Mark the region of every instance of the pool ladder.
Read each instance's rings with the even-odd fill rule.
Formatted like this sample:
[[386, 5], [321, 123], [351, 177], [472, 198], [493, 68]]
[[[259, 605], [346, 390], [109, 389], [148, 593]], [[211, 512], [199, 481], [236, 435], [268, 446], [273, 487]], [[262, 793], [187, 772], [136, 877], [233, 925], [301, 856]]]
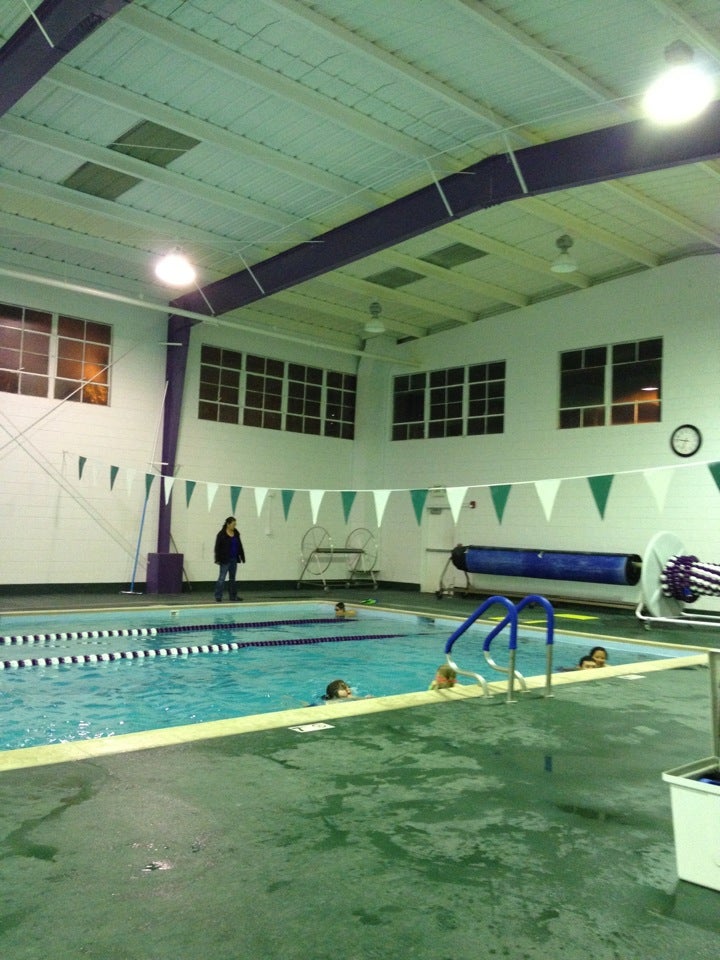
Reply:
[[[499, 604], [505, 607], [506, 613], [502, 620], [490, 630], [483, 643], [483, 652], [486, 662], [493, 669], [508, 675], [507, 703], [515, 702], [515, 682], [519, 683], [523, 691], [527, 691], [527, 684], [523, 675], [516, 670], [518, 621], [519, 614], [525, 607], [535, 604], [542, 606], [546, 614], [546, 658], [545, 697], [552, 697], [552, 657], [554, 637], [554, 610], [547, 598], [533, 594], [527, 596], [516, 604], [505, 597], [496, 595], [488, 598], [448, 639], [445, 646], [446, 662], [460, 675], [472, 677], [481, 685], [485, 696], [490, 696], [488, 683], [480, 674], [459, 668], [451, 656], [454, 644], [490, 607]], [[490, 654], [490, 647], [494, 638], [507, 629], [509, 633], [508, 650], [509, 659], [507, 668], [497, 664]]]

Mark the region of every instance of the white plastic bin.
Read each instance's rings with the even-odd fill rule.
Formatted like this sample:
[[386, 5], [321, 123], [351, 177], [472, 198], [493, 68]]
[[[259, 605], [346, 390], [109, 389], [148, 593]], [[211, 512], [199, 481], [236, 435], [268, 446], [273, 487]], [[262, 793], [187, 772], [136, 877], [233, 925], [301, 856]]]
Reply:
[[678, 878], [720, 891], [720, 757], [720, 650], [711, 650], [709, 654], [714, 755], [664, 772], [661, 777], [670, 787], [670, 792]]

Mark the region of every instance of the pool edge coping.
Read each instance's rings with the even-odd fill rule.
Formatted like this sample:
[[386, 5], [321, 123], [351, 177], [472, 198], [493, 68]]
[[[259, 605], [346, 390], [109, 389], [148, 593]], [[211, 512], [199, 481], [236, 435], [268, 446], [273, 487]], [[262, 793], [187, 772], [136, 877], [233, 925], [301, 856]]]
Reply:
[[[507, 693], [508, 681], [492, 681], [488, 685], [493, 698], [485, 698], [479, 684], [462, 684], [450, 690], [423, 691], [386, 697], [361, 699], [207, 722], [63, 743], [14, 749], [0, 752], [0, 772], [92, 759], [263, 731], [391, 711], [415, 706], [449, 704], [477, 698], [489, 703], [500, 701], [502, 695]], [[600, 677], [596, 671], [578, 670], [552, 675], [552, 689], [569, 684], [600, 681], [620, 677], [632, 678], [663, 670], [707, 666], [709, 654], [705, 651], [694, 655], [602, 668]], [[545, 675], [526, 678], [528, 692], [542, 691], [546, 684]], [[516, 689], [519, 698], [526, 696]]]

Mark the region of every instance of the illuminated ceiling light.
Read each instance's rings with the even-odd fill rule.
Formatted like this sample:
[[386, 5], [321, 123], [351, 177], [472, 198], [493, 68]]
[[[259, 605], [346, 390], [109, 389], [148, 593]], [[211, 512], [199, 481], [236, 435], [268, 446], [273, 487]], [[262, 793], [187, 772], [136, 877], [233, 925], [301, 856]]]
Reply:
[[659, 124], [671, 125], [688, 121], [699, 115], [715, 97], [716, 92], [714, 80], [709, 74], [693, 63], [694, 55], [692, 48], [679, 39], [665, 48], [665, 59], [669, 66], [650, 86], [643, 97], [642, 104], [643, 110], [650, 119]]
[[375, 335], [379, 335], [385, 333], [386, 329], [380, 317], [382, 308], [379, 302], [375, 301], [370, 304], [369, 309], [371, 319], [366, 322], [364, 329], [365, 333]]
[[574, 272], [579, 268], [574, 258], [570, 255], [569, 251], [574, 242], [570, 236], [565, 234], [556, 239], [556, 245], [560, 253], [553, 263], [551, 264], [550, 269], [553, 273], [561, 274]]
[[156, 262], [155, 271], [156, 276], [167, 285], [180, 287], [192, 285], [196, 279], [196, 270], [179, 248], [175, 249]]

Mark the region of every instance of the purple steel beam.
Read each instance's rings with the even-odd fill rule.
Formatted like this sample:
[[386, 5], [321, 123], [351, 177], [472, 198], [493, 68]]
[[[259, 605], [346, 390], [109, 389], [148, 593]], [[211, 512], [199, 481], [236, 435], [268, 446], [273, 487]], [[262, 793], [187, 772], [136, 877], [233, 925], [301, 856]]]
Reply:
[[700, 120], [675, 128], [659, 128], [640, 120], [518, 150], [514, 155], [528, 191], [524, 191], [508, 155], [494, 155], [440, 181], [441, 189], [454, 215], [450, 216], [437, 186], [430, 185], [316, 237], [316, 243], [301, 244], [252, 266], [252, 270], [265, 295], [246, 269], [202, 288], [204, 296], [197, 291], [183, 295], [172, 303], [176, 307], [207, 314], [206, 297], [217, 316], [288, 288], [480, 210], [517, 199], [706, 160], [720, 155], [720, 100], [711, 105]]
[[35, 15], [52, 42], [52, 48], [42, 33], [33, 17], [29, 17], [7, 41], [0, 50], [0, 117], [4, 114], [28, 92], [57, 63], [96, 29], [113, 16], [132, 0], [44, 0], [35, 11]]
[[[180, 345], [167, 347], [166, 362], [166, 379], [167, 385], [164, 410], [162, 452], [162, 474], [170, 477], [174, 475], [182, 407], [185, 375], [192, 327], [199, 321], [173, 315], [168, 318], [167, 335], [167, 342]], [[157, 553], [171, 553], [171, 500], [166, 504], [161, 492], [159, 504], [159, 511], [157, 549]]]

